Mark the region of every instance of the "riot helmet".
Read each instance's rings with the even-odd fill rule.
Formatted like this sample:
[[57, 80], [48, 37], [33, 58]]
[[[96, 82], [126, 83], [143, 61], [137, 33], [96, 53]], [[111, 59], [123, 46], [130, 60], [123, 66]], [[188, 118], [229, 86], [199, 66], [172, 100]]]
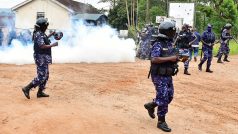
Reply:
[[47, 19], [45, 18], [38, 18], [36, 22], [35, 27], [39, 28], [41, 31], [45, 32], [45, 31], [47, 28], [49, 24]]
[[226, 30], [227, 29], [231, 29], [232, 27], [233, 26], [229, 23], [228, 23], [224, 26]]
[[207, 26], [207, 31], [210, 32], [212, 31], [212, 26], [213, 25], [209, 24]]
[[164, 21], [166, 22], [162, 22], [159, 27], [159, 33], [164, 35], [168, 37], [169, 39], [173, 39], [176, 33], [176, 28], [174, 24], [175, 23], [173, 23], [169, 21]]

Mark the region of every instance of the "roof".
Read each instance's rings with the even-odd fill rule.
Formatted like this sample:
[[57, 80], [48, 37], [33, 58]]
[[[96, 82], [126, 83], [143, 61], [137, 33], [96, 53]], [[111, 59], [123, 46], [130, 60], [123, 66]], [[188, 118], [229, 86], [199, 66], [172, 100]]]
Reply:
[[[69, 11], [76, 14], [77, 13], [99, 13], [97, 9], [91, 5], [90, 4], [86, 4], [79, 2], [71, 0], [50, 0], [53, 2], [64, 8]], [[21, 3], [13, 7], [12, 10], [16, 10], [25, 5], [26, 4], [27, 4], [33, 1], [34, 0], [26, 0]]]
[[89, 4], [85, 4], [80, 2], [78, 2], [71, 0], [55, 0], [57, 1], [64, 5], [68, 8], [73, 10], [74, 12], [79, 13], [99, 13], [99, 12], [96, 8]]
[[78, 14], [73, 17], [74, 19], [78, 19], [89, 20], [96, 20], [94, 21], [98, 20], [101, 16], [103, 16], [107, 18], [107, 16], [103, 14], [90, 14], [86, 13], [84, 14]]

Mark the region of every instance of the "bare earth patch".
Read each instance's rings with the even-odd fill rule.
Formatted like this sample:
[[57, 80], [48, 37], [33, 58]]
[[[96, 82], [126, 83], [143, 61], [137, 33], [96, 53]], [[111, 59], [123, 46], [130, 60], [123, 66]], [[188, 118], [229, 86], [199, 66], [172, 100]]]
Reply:
[[[149, 65], [149, 61], [138, 60], [134, 63], [86, 64], [54, 64], [50, 66], [50, 78], [46, 92], [50, 94], [50, 98], [36, 99], [37, 88], [31, 91], [31, 100], [27, 100], [23, 95], [20, 89], [36, 76], [35, 65], [25, 65], [21, 66], [0, 64], [0, 70], [0, 134], [14, 134], [29, 133], [46, 134], [44, 133], [55, 134], [119, 134], [153, 134], [164, 133], [156, 127], [157, 119], [150, 119], [146, 111], [143, 106], [146, 102], [151, 100], [155, 95], [154, 87], [150, 79], [147, 79]], [[212, 69], [215, 73], [209, 74], [204, 71], [198, 71], [196, 62], [192, 61], [189, 70], [192, 75], [188, 76], [183, 75], [183, 64], [180, 62], [180, 71], [178, 75], [174, 77], [175, 94], [174, 99], [170, 105], [167, 121], [172, 129], [172, 134], [238, 134], [238, 56], [233, 56], [230, 63], [220, 64], [216, 64], [216, 58], [213, 59]], [[205, 64], [203, 68], [205, 71]]]

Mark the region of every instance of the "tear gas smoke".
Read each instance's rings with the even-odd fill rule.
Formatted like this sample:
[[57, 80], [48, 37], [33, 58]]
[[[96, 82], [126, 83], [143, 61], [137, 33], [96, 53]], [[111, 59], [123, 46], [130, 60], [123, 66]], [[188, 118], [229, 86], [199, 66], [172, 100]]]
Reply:
[[[130, 39], [120, 39], [116, 30], [111, 28], [111, 27], [106, 25], [98, 27], [94, 26], [87, 26], [82, 23], [84, 22], [75, 23], [72, 29], [68, 31], [64, 31], [64, 36], [60, 42], [59, 40], [59, 46], [52, 48], [53, 63], [79, 63], [83, 62], [90, 63], [97, 63], [118, 62], [135, 62], [135, 44], [134, 40]], [[0, 63], [13, 64], [30, 64], [34, 63], [33, 54], [33, 44], [29, 44], [25, 47], [19, 40], [13, 40], [10, 47], [2, 48], [0, 50]], [[51, 37], [51, 43], [56, 41]]]

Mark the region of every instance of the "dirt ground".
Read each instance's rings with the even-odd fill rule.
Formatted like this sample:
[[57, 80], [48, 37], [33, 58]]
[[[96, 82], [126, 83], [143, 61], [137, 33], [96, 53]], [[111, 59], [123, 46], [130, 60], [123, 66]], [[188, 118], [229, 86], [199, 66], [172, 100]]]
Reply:
[[[50, 78], [46, 92], [50, 94], [49, 98], [36, 99], [37, 88], [31, 92], [31, 99], [27, 100], [23, 95], [21, 88], [29, 82], [35, 75], [35, 65], [23, 65], [21, 66], [0, 64], [0, 134], [21, 134], [25, 133], [50, 134], [156, 134], [164, 133], [156, 127], [157, 119], [150, 119], [146, 111], [143, 106], [146, 102], [152, 100], [155, 95], [155, 91], [151, 80], [147, 79], [147, 75], [149, 66], [149, 61], [137, 60], [133, 63], [87, 64], [54, 64], [50, 66]], [[180, 62], [180, 71], [178, 75], [174, 77], [175, 94], [174, 99], [169, 107], [169, 112], [167, 116], [167, 121], [172, 130], [172, 134], [238, 134], [238, 56], [233, 56], [230, 63], [218, 64], [213, 60], [212, 70], [215, 72], [212, 74], [198, 71], [196, 62], [192, 61], [190, 65], [190, 70], [191, 76], [183, 75], [183, 66]]]

